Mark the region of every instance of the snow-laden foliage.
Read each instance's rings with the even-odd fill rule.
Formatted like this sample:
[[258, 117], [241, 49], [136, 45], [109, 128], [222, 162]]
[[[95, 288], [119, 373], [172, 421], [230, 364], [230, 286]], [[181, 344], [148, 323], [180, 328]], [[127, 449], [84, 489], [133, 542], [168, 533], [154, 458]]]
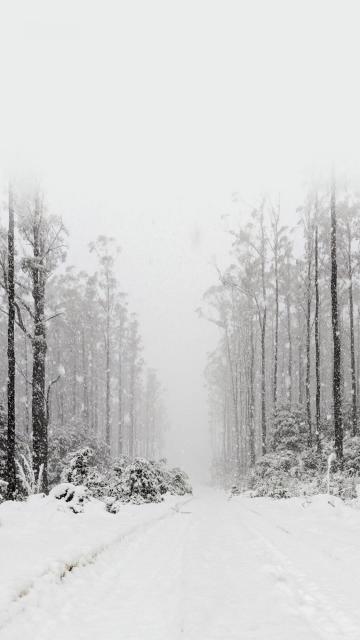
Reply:
[[61, 476], [61, 481], [87, 487], [90, 496], [105, 500], [107, 510], [112, 513], [116, 513], [122, 504], [129, 503], [139, 504], [147, 502], [159, 502], [163, 500], [163, 494], [184, 495], [193, 491], [186, 473], [179, 468], [169, 469], [164, 459], [157, 462], [138, 457], [131, 461], [128, 457], [124, 455], [114, 460], [111, 466], [99, 469], [96, 463], [94, 452], [91, 448], [85, 447], [69, 455]]
[[94, 457], [94, 451], [89, 447], [85, 447], [75, 452], [70, 453], [67, 460], [67, 464], [62, 471], [61, 478], [62, 482], [73, 483], [76, 485], [82, 485], [89, 474], [89, 470]]
[[49, 436], [49, 463], [48, 470], [50, 487], [60, 482], [65, 466], [68, 466], [71, 455], [83, 448], [88, 447], [93, 451], [92, 462], [100, 470], [108, 468], [109, 464], [110, 453], [108, 445], [102, 440], [98, 438], [81, 424], [75, 423], [69, 426], [56, 428], [51, 430]]
[[[349, 499], [356, 498], [356, 481], [360, 474], [360, 437], [347, 435], [344, 441], [344, 454], [341, 466], [333, 453], [331, 441], [323, 438], [321, 451], [319, 453], [314, 446], [309, 446], [304, 439], [305, 435], [303, 429], [304, 424], [300, 414], [297, 422], [295, 414], [280, 412], [281, 419], [277, 421], [272, 440], [272, 452], [260, 457], [256, 463], [250, 477], [250, 487], [254, 497], [268, 496], [275, 498], [280, 498], [304, 495], [311, 495], [328, 492], [343, 499]], [[328, 471], [329, 457], [332, 453], [329, 475]]]
[[44, 470], [43, 465], [40, 466], [39, 474], [37, 478], [36, 476], [33, 463], [33, 457], [29, 448], [26, 455], [22, 454], [19, 459], [15, 461], [17, 469], [17, 477], [25, 495], [29, 496], [41, 493], [43, 472]]
[[188, 475], [184, 471], [178, 467], [176, 467], [170, 470], [170, 479], [169, 492], [174, 495], [179, 495], [192, 494], [192, 489]]
[[61, 482], [70, 483], [79, 486], [85, 486], [93, 497], [102, 498], [109, 493], [110, 476], [108, 472], [104, 471], [97, 466], [96, 452], [90, 447], [85, 447], [69, 454], [66, 459], [66, 463], [61, 474]]
[[65, 482], [54, 487], [49, 493], [50, 497], [60, 501], [63, 506], [74, 513], [82, 513], [84, 509], [84, 503], [87, 498], [88, 500], [88, 492], [86, 487], [82, 486], [76, 486], [70, 482]]
[[160, 487], [161, 483], [155, 467], [152, 463], [144, 458], [136, 458], [122, 471], [121, 481], [119, 487], [121, 494], [119, 497], [123, 502], [132, 502], [138, 504], [146, 502], [159, 502], [163, 499]]
[[286, 406], [278, 408], [273, 417], [270, 440], [270, 451], [287, 451], [298, 452], [303, 451], [307, 441], [307, 433], [305, 420], [303, 412], [300, 408], [290, 410]]

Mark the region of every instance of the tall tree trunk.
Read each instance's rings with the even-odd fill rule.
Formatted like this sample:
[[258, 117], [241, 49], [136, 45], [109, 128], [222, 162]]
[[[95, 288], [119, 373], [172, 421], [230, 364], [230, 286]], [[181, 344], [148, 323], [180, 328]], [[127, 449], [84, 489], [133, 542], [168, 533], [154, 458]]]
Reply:
[[300, 328], [299, 326], [298, 345], [298, 404], [303, 407], [303, 381], [304, 377], [303, 364], [303, 350], [302, 337], [300, 332]]
[[[123, 387], [123, 320], [120, 316], [119, 331], [118, 356], [118, 453], [120, 456], [123, 452]], [[120, 312], [121, 317], [121, 311]]]
[[341, 385], [341, 344], [339, 328], [338, 301], [337, 270], [337, 229], [336, 206], [335, 177], [333, 174], [331, 184], [331, 241], [330, 245], [331, 251], [331, 300], [332, 320], [333, 342], [333, 400], [334, 422], [335, 450], [338, 461], [342, 461], [343, 455], [343, 431], [342, 408]]
[[81, 335], [82, 362], [83, 378], [82, 382], [83, 388], [83, 417], [85, 424], [86, 428], [89, 429], [89, 402], [88, 379], [87, 353], [86, 349], [85, 334], [84, 328], [82, 328]]
[[105, 424], [106, 442], [110, 447], [111, 443], [111, 430], [110, 407], [110, 342], [110, 294], [109, 285], [108, 283], [107, 292], [107, 299], [106, 322], [106, 393]]
[[25, 376], [25, 431], [28, 436], [31, 429], [30, 425], [31, 421], [30, 410], [30, 403], [29, 384], [28, 379], [29, 381], [29, 373], [28, 350], [28, 338], [26, 334], [24, 334], [24, 358], [25, 372], [24, 370]]
[[8, 298], [8, 346], [7, 350], [8, 360], [7, 401], [8, 408], [7, 425], [7, 466], [6, 470], [7, 486], [7, 498], [12, 501], [15, 497], [16, 487], [15, 441], [16, 434], [15, 411], [15, 286], [14, 267], [15, 253], [13, 193], [10, 185], [9, 190], [8, 212], [9, 216], [8, 239], [8, 274], [7, 278]]
[[129, 402], [130, 400], [129, 411], [129, 456], [131, 460], [135, 454], [135, 365], [131, 362], [130, 375], [130, 395]]
[[351, 416], [352, 428], [352, 434], [354, 437], [357, 433], [357, 390], [356, 377], [355, 354], [354, 327], [353, 289], [353, 276], [352, 261], [351, 238], [351, 233], [349, 224], [347, 225], [348, 247], [348, 279], [349, 285], [348, 289], [349, 299], [349, 313], [350, 335], [350, 358], [351, 380], [352, 408]]
[[261, 325], [261, 418], [262, 440], [262, 455], [266, 454], [267, 448], [267, 435], [266, 412], [266, 322], [267, 318], [266, 295], [265, 270], [265, 258], [266, 246], [263, 211], [262, 210], [260, 219], [261, 237], [261, 275], [262, 297], [262, 304], [263, 306], [260, 325]]
[[316, 443], [317, 451], [320, 452], [321, 446], [320, 434], [321, 422], [321, 390], [320, 367], [320, 343], [319, 320], [319, 279], [318, 256], [318, 226], [316, 222], [315, 235], [315, 317], [314, 321], [315, 339], [315, 362], [316, 384]]
[[311, 408], [310, 385], [310, 354], [311, 332], [311, 272], [310, 255], [308, 255], [308, 264], [307, 287], [306, 312], [306, 373], [305, 388], [306, 410], [306, 414], [308, 434], [308, 445], [311, 446], [312, 442], [312, 427]]
[[249, 383], [250, 381], [250, 405], [249, 409], [250, 429], [250, 440], [249, 444], [250, 462], [250, 466], [253, 467], [255, 463], [255, 456], [256, 458], [255, 449], [255, 404], [254, 381], [255, 359], [254, 333], [253, 322], [253, 317], [251, 314], [250, 335], [250, 378]]
[[287, 324], [288, 344], [288, 355], [287, 378], [288, 378], [286, 388], [287, 386], [287, 397], [291, 408], [292, 405], [292, 378], [293, 374], [292, 369], [293, 368], [292, 361], [292, 339], [291, 316], [291, 309], [290, 296], [288, 293], [286, 296]]
[[240, 480], [241, 472], [240, 445], [240, 432], [239, 417], [238, 404], [237, 389], [236, 376], [232, 359], [229, 333], [227, 324], [225, 319], [224, 326], [225, 324], [225, 334], [228, 366], [231, 386], [231, 392], [233, 407], [235, 438], [235, 452], [236, 472], [237, 480]]
[[33, 458], [35, 475], [38, 480], [42, 469], [42, 488], [46, 493], [48, 486], [47, 477], [48, 445], [48, 438], [46, 418], [45, 385], [45, 378], [46, 356], [47, 349], [45, 319], [44, 315], [45, 309], [45, 277], [41, 253], [42, 215], [40, 211], [40, 205], [37, 201], [34, 217], [33, 238], [33, 248], [34, 262], [32, 268], [33, 287], [34, 315], [33, 360], [32, 393], [32, 418], [33, 440]]
[[262, 315], [261, 326], [261, 422], [262, 444], [262, 455], [266, 455], [267, 445], [267, 436], [266, 413], [266, 346], [265, 342], [266, 334], [266, 307]]
[[274, 361], [273, 384], [273, 399], [274, 409], [276, 409], [277, 402], [277, 398], [278, 368], [278, 353], [279, 331], [279, 290], [278, 275], [277, 256], [275, 262], [275, 324], [274, 347]]
[[305, 381], [305, 403], [306, 417], [308, 436], [308, 445], [312, 446], [312, 427], [311, 404], [310, 388], [311, 378], [311, 303], [312, 265], [313, 237], [313, 230], [311, 218], [311, 210], [309, 209], [308, 214], [305, 219], [306, 247], [306, 265], [307, 269], [306, 278], [306, 290], [305, 311], [306, 329], [305, 348], [306, 358]]

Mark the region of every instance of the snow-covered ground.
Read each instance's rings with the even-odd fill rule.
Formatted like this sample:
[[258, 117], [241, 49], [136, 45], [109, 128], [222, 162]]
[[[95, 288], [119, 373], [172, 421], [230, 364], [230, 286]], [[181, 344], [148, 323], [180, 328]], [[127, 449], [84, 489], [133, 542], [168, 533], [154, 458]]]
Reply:
[[126, 506], [115, 516], [106, 514], [99, 503], [88, 505], [85, 513], [76, 515], [59, 511], [51, 500], [36, 498], [26, 505], [6, 503], [0, 507], [0, 636], [1, 640], [22, 640], [29, 637], [38, 640], [181, 640], [284, 640], [341, 639], [358, 640], [360, 636], [360, 511], [328, 496], [278, 501], [237, 497], [230, 500], [220, 491], [201, 489], [191, 498], [170, 498], [158, 505]]

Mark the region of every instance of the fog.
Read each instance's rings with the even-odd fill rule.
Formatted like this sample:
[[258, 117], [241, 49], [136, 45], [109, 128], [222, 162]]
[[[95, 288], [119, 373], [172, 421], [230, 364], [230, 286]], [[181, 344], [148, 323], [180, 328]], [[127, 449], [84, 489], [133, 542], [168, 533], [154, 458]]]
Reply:
[[297, 194], [313, 169], [327, 172], [334, 157], [338, 166], [358, 178], [360, 131], [358, 8], [357, 2], [267, 2], [157, 1], [147, 2], [53, 1], [0, 2], [0, 57], [2, 92], [0, 107], [0, 159], [4, 194], [8, 176], [36, 177], [46, 194], [50, 209], [61, 214], [69, 231], [69, 262], [81, 267], [92, 268], [87, 246], [98, 234], [114, 235], [122, 249], [117, 266], [117, 276], [141, 322], [146, 358], [158, 371], [164, 385], [171, 428], [167, 436], [168, 457], [194, 472], [207, 474], [209, 451], [206, 394], [203, 376], [207, 352], [213, 348], [219, 335], [217, 328], [196, 316], [204, 292], [215, 280], [214, 259], [221, 265], [229, 249], [228, 217], [241, 216], [243, 200], [248, 201], [265, 191], [282, 194], [284, 220], [291, 225], [296, 219]]

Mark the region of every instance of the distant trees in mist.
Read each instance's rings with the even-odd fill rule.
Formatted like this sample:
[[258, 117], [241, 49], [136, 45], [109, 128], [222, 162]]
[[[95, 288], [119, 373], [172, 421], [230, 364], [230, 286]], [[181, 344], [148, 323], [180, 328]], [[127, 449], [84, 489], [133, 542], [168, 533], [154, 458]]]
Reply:
[[89, 245], [89, 251], [96, 256], [97, 270], [92, 274], [65, 265], [67, 234], [61, 218], [48, 212], [42, 196], [38, 193], [27, 196], [17, 193], [10, 185], [7, 205], [1, 223], [0, 281], [2, 292], [0, 323], [0, 349], [3, 354], [0, 364], [0, 377], [3, 381], [0, 444], [0, 480], [7, 482], [7, 498], [13, 498], [17, 490], [16, 465], [17, 449], [30, 445], [35, 479], [45, 492], [48, 488], [49, 448], [60, 433], [70, 438], [77, 432], [104, 443], [113, 458], [118, 455], [160, 457], [167, 420], [163, 402], [163, 391], [155, 370], [146, 366], [143, 358], [141, 335], [137, 315], [128, 309], [127, 296], [120, 288], [117, 275], [119, 249], [113, 237], [101, 236]]
[[298, 222], [293, 229], [283, 225], [288, 213], [281, 210], [281, 203], [264, 197], [248, 212], [247, 223], [231, 228], [232, 246], [229, 266], [218, 274], [213, 286], [205, 293], [201, 315], [219, 326], [220, 334], [217, 347], [208, 357], [206, 373], [213, 458], [213, 474], [224, 482], [239, 481], [249, 476], [256, 462], [271, 451], [275, 425], [279, 424], [279, 413], [285, 411], [300, 419], [299, 430], [306, 429], [306, 447], [318, 454], [334, 447], [339, 468], [342, 463], [344, 437], [356, 437], [359, 432], [359, 413], [358, 398], [360, 359], [360, 196], [348, 188], [337, 186], [334, 177], [327, 185], [311, 186], [297, 212]]

